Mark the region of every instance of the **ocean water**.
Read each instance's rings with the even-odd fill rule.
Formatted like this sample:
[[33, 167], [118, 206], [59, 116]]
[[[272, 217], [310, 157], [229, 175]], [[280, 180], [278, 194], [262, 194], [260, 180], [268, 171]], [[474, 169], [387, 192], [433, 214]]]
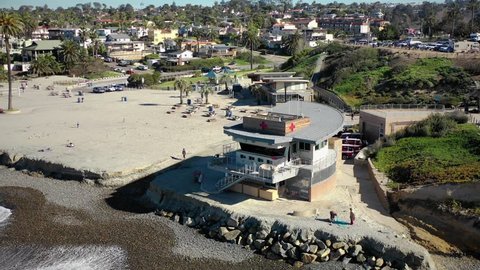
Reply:
[[[65, 246], [47, 247], [26, 245], [24, 246], [0, 246], [0, 269], [5, 270], [62, 270], [66, 269], [73, 270], [108, 270], [127, 269], [127, 253], [121, 248], [117, 246], [102, 246], [96, 245], [74, 246]], [[12, 213], [10, 209], [0, 206], [0, 235], [5, 233], [3, 229], [10, 225], [9, 220]]]
[[85, 246], [60, 246], [52, 248], [48, 248], [37, 246], [28, 246], [0, 247], [0, 268], [12, 270], [16, 269], [29, 270], [61, 270], [65, 269], [74, 270], [102, 270], [127, 269], [126, 260], [126, 252], [118, 246], [103, 246], [87, 245]]

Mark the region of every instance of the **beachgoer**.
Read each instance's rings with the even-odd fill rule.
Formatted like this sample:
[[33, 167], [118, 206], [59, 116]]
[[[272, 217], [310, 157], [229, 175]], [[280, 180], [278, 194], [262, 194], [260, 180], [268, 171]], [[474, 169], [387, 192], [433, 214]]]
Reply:
[[79, 128], [79, 122], [77, 122], [76, 125], [77, 128]]
[[354, 113], [352, 111], [351, 118], [352, 122], [354, 119]]
[[353, 212], [352, 208], [350, 208], [350, 225], [353, 225], [355, 221], [355, 214]]
[[183, 148], [182, 153], [183, 159], [187, 158], [186, 157], [186, 152], [185, 148]]
[[334, 222], [336, 220], [337, 214], [336, 212], [332, 210], [331, 212], [330, 210], [330, 223]]

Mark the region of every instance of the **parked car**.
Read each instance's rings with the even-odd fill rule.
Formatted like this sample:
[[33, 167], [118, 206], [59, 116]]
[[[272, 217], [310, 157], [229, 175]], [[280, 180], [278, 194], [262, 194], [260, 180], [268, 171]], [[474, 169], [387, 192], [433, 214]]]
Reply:
[[131, 75], [131, 74], [135, 74], [134, 70], [132, 69], [130, 69], [126, 71], [126, 74]]
[[211, 69], [206, 67], [202, 67], [201, 70], [202, 73], [206, 73], [210, 72]]
[[450, 46], [443, 46], [438, 49], [440, 52], [446, 52], [450, 53], [454, 51], [454, 49]]
[[123, 66], [124, 67], [130, 65], [130, 61], [122, 60], [118, 63], [119, 66]]
[[121, 73], [125, 73], [125, 70], [124, 70], [120, 68], [113, 68], [113, 71]]
[[144, 65], [141, 65], [136, 68], [139, 70], [148, 70], [148, 67]]
[[104, 62], [113, 62], [113, 59], [109, 57], [105, 57], [107, 58], [104, 58]]
[[119, 84], [118, 84], [116, 85], [115, 86], [115, 91], [123, 91], [124, 90], [124, 86]]
[[105, 91], [104, 87], [93, 87], [93, 93], [105, 93]]
[[111, 86], [106, 86], [105, 89], [106, 92], [114, 92], [115, 90], [115, 85], [109, 85]]

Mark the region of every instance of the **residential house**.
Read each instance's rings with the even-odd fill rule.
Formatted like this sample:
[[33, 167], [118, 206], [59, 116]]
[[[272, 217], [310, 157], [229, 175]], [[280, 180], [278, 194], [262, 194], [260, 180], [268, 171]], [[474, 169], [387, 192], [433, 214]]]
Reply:
[[208, 45], [201, 48], [198, 54], [198, 56], [203, 57], [209, 57], [207, 58], [214, 57], [236, 57], [237, 53], [237, 47], [235, 46], [230, 46], [222, 44], [211, 44], [213, 45]]
[[44, 26], [38, 26], [32, 33], [32, 40], [42, 40], [49, 39], [49, 34], [48, 27]]
[[24, 48], [23, 48], [22, 52], [23, 60], [26, 61], [30, 61], [38, 58], [38, 56], [45, 54], [51, 54], [55, 56], [58, 56], [58, 51], [60, 50], [62, 42], [61, 40], [36, 40], [38, 41], [33, 41], [31, 45]]
[[202, 50], [202, 48], [216, 44], [215, 42], [207, 41], [198, 41], [190, 39], [188, 39], [181, 42], [180, 47], [181, 50], [189, 50], [195, 53], [195, 54], [198, 53], [198, 49]]
[[78, 40], [80, 33], [80, 28], [50, 28], [49, 30], [48, 28], [49, 35], [49, 39], [52, 40]]
[[273, 25], [270, 31], [271, 34], [273, 35], [277, 35], [281, 36], [294, 34], [297, 30], [298, 30], [294, 24], [286, 23], [277, 23]]
[[370, 22], [368, 18], [360, 18], [352, 16], [348, 16], [344, 17], [336, 17], [332, 19], [328, 19], [320, 18], [318, 21], [321, 28], [329, 30], [338, 30], [343, 31], [349, 34], [357, 35], [366, 34], [370, 33]]
[[106, 47], [107, 51], [107, 55], [112, 58], [122, 59], [129, 60], [138, 60], [143, 58], [146, 53], [145, 50], [145, 46], [143, 41], [132, 41], [128, 35], [124, 34], [111, 34], [107, 36], [107, 41], [104, 43]]
[[310, 30], [316, 28], [318, 28], [318, 24], [316, 20], [314, 19], [306, 18], [302, 18], [300, 19], [296, 19], [291, 23], [298, 29], [304, 30], [308, 29]]
[[193, 52], [189, 50], [185, 50], [183, 51], [179, 51], [169, 52], [164, 54], [164, 58], [166, 58], [166, 61], [172, 65], [180, 65], [178, 66], [184, 65], [189, 62], [193, 59]]
[[163, 40], [170, 39], [174, 39], [178, 37], [178, 30], [176, 29], [149, 29], [148, 32], [148, 36], [150, 41], [152, 41], [154, 45], [156, 45], [165, 41]]
[[111, 34], [112, 34], [112, 29], [109, 29], [103, 28], [101, 29], [97, 29], [96, 32], [99, 37], [106, 37]]
[[127, 33], [131, 36], [137, 38], [135, 39], [140, 39], [141, 37], [148, 36], [148, 29], [141, 27], [137, 27], [131, 26], [127, 31]]
[[204, 188], [205, 192], [214, 193], [221, 192], [226, 189], [269, 200], [274, 200], [280, 197], [291, 199], [297, 199], [311, 201], [319, 200], [335, 188], [336, 180], [337, 164], [341, 162], [341, 140], [333, 138], [343, 127], [344, 118], [342, 113], [332, 107], [323, 104], [297, 101], [291, 101], [274, 107], [268, 112], [250, 116], [244, 116], [241, 123], [237, 122], [224, 126], [224, 133], [232, 137], [233, 143], [223, 146], [223, 153], [216, 155], [209, 165], [209, 169], [221, 172], [225, 176], [218, 179], [215, 185], [208, 189]]
[[106, 41], [109, 42], [130, 42], [131, 40], [130, 36], [126, 34], [109, 34], [107, 37]]

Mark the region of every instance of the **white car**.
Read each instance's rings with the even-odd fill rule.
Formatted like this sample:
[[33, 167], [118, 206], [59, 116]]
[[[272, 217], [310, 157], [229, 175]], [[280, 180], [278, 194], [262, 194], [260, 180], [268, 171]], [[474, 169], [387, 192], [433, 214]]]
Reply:
[[139, 70], [148, 70], [148, 67], [143, 65], [141, 65], [136, 68]]

